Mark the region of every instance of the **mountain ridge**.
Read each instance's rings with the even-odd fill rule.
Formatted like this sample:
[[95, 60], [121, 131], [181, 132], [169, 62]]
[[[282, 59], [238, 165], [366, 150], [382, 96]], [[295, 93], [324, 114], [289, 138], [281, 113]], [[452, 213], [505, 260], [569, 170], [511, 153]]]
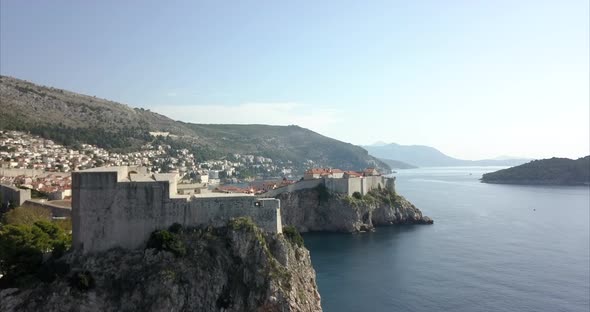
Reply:
[[56, 141], [65, 145], [84, 143], [92, 144], [114, 151], [136, 151], [141, 145], [154, 140], [149, 132], [167, 132], [174, 135], [173, 139], [168, 138], [167, 143], [189, 149], [201, 158], [212, 157], [222, 157], [233, 154], [252, 154], [277, 159], [284, 163], [295, 163], [299, 172], [310, 166], [335, 167], [350, 170], [358, 170], [368, 167], [375, 167], [385, 172], [390, 170], [389, 166], [360, 147], [330, 138], [298, 126], [243, 125], [211, 124], [196, 124], [175, 120], [143, 108], [135, 108], [116, 102], [51, 87], [42, 86], [23, 80], [6, 76], [0, 76], [0, 111], [0, 130], [14, 130], [27, 131]]
[[363, 146], [370, 154], [381, 159], [389, 159], [399, 161], [421, 167], [454, 166], [508, 166], [519, 165], [531, 160], [529, 159], [496, 159], [474, 160], [465, 160], [452, 157], [445, 154], [433, 147], [422, 145], [403, 145], [391, 143], [386, 145], [378, 146], [373, 145]]

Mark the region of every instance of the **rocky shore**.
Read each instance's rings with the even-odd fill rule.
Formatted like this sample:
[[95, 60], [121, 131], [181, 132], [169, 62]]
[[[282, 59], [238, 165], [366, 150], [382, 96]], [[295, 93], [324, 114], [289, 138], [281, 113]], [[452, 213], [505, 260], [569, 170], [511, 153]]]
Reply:
[[280, 194], [276, 197], [281, 200], [282, 224], [295, 226], [301, 232], [317, 231], [340, 232], [355, 232], [372, 230], [377, 226], [397, 224], [432, 224], [433, 220], [427, 216], [423, 216], [422, 212], [411, 203], [403, 197], [387, 190], [374, 190], [363, 196], [357, 198], [341, 194], [331, 193], [321, 186], [311, 189], [307, 189]]
[[232, 221], [224, 228], [187, 229], [175, 235], [178, 239], [171, 251], [154, 249], [130, 250], [114, 249], [104, 253], [91, 255], [67, 254], [56, 262], [55, 278], [52, 282], [38, 283], [31, 287], [13, 288], [0, 290], [0, 311], [207, 311], [321, 311], [320, 298], [317, 288], [315, 272], [312, 266], [308, 250], [304, 247], [296, 232], [290, 231], [283, 234], [268, 234], [261, 231], [248, 219], [241, 218]]

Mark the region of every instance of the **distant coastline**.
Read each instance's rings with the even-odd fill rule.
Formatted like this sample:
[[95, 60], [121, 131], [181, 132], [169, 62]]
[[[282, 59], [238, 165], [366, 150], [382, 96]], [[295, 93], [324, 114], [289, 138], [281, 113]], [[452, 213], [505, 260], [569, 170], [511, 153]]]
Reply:
[[481, 179], [482, 183], [501, 184], [528, 185], [550, 185], [579, 186], [590, 185], [590, 156], [586, 156], [575, 160], [564, 158], [556, 158], [537, 160], [518, 166], [489, 173], [484, 174]]

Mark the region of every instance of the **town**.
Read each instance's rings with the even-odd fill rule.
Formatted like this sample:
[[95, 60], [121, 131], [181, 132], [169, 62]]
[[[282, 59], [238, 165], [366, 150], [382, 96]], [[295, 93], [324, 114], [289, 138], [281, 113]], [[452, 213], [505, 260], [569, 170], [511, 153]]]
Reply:
[[[145, 144], [139, 152], [115, 153], [93, 145], [81, 144], [76, 148], [63, 146], [47, 139], [19, 131], [0, 131], [0, 184], [18, 185], [49, 194], [61, 192], [68, 196], [68, 192], [71, 188], [71, 179], [70, 172], [98, 167], [121, 166], [139, 166], [148, 168], [152, 173], [175, 172], [187, 183], [196, 183], [213, 189], [217, 187], [222, 191], [227, 190], [220, 184], [237, 184], [243, 186], [255, 180], [266, 180], [274, 176], [278, 180], [293, 178], [292, 169], [288, 167], [279, 167], [273, 163], [272, 159], [262, 156], [233, 154], [231, 159], [217, 159], [198, 162], [187, 149], [174, 150], [168, 145]], [[254, 183], [253, 188], [266, 188], [264, 184]], [[167, 133], [153, 133], [157, 135], [167, 135]], [[235, 186], [226, 189], [236, 190]]]
[[[327, 178], [349, 178], [380, 175], [375, 169], [370, 168], [361, 172], [340, 170], [336, 168], [313, 168], [313, 161], [307, 162], [311, 168], [304, 172], [302, 176], [296, 176], [292, 166], [278, 166], [273, 159], [257, 155], [246, 155], [234, 154], [222, 159], [199, 161], [186, 149], [173, 149], [170, 145], [160, 144], [145, 144], [140, 151], [125, 153], [111, 152], [97, 146], [86, 144], [68, 147], [58, 144], [54, 141], [24, 132], [16, 131], [0, 131], [0, 184], [7, 186], [30, 190], [32, 194], [16, 201], [19, 205], [26, 201], [42, 204], [54, 209], [71, 207], [72, 183], [71, 172], [101, 167], [127, 166], [141, 168], [146, 174], [173, 173], [178, 176], [178, 194], [189, 195], [212, 193], [231, 193], [260, 194], [304, 180]], [[151, 135], [157, 138], [168, 136], [167, 132], [155, 132]], [[10, 206], [5, 197], [3, 206]]]

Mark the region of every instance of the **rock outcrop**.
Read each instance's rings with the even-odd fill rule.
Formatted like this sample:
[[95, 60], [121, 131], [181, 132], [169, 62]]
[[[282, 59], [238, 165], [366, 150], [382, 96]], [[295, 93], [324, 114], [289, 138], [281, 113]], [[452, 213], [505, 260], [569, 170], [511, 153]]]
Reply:
[[0, 292], [0, 311], [252, 311], [321, 311], [320, 298], [317, 288], [315, 272], [311, 264], [308, 250], [288, 235], [264, 233], [246, 219], [236, 219], [224, 228], [191, 229], [177, 234], [184, 247], [181, 254], [156, 249], [134, 250], [113, 249], [100, 254], [80, 255], [73, 252], [58, 260], [69, 269], [49, 283], [41, 283], [31, 288], [5, 289]]
[[300, 232], [317, 231], [340, 232], [355, 232], [371, 230], [376, 226], [395, 224], [432, 224], [433, 220], [426, 216], [423, 216], [421, 211], [403, 197], [385, 190], [375, 190], [364, 196], [356, 198], [329, 192], [321, 186], [311, 189], [306, 189], [293, 192], [282, 193], [275, 198], [281, 199], [281, 207], [282, 221], [284, 225], [294, 225]]

